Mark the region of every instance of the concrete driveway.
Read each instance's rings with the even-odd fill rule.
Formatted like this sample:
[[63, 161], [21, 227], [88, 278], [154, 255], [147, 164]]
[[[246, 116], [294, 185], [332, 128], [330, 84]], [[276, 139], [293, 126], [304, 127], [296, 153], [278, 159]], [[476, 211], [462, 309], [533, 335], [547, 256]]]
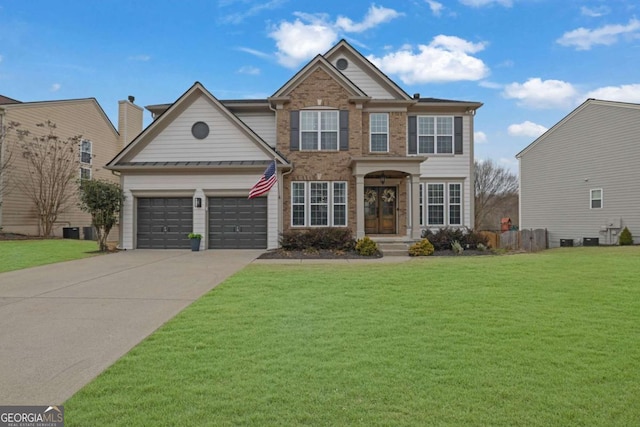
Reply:
[[61, 404], [87, 383], [164, 323], [227, 277], [244, 267], [263, 252], [250, 250], [192, 252], [175, 250], [135, 250], [0, 274], [0, 405], [50, 405]]

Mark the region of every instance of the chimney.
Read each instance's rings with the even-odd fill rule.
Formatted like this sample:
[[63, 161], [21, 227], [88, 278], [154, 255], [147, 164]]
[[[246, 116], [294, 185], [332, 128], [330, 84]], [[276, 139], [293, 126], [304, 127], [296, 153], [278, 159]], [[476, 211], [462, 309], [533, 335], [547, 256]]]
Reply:
[[135, 98], [132, 96], [128, 96], [128, 100], [123, 100], [119, 101], [118, 116], [118, 132], [120, 136], [120, 141], [121, 147], [125, 146], [141, 133], [143, 124], [143, 108], [134, 104]]
[[420, 98], [420, 93], [414, 93], [413, 95], [413, 99], [415, 100], [419, 100]]

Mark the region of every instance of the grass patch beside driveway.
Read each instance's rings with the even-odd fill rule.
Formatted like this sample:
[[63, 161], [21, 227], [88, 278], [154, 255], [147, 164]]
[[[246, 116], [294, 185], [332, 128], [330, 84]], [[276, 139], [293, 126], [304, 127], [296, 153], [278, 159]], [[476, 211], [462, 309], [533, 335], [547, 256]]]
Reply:
[[564, 248], [531, 255], [419, 259], [397, 264], [319, 265], [251, 265], [190, 306], [64, 404], [68, 426], [225, 425], [505, 425], [556, 426], [579, 425], [640, 425], [640, 328], [639, 247], [611, 248]]
[[4, 241], [0, 240], [0, 273], [15, 270], [53, 263], [78, 259], [96, 255], [98, 247], [95, 241], [88, 241], [69, 239], [47, 239], [35, 240], [8, 240]]

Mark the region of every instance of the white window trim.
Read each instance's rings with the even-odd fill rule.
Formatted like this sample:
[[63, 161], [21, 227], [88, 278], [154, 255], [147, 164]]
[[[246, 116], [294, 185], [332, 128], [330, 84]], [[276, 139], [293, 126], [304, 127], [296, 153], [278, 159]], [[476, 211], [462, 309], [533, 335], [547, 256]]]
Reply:
[[425, 199], [424, 201], [425, 193], [425, 189], [426, 185], [424, 183], [420, 183], [419, 186], [419, 224], [420, 226], [424, 226], [425, 222]]
[[[389, 113], [370, 113], [369, 122], [369, 132], [370, 140], [369, 151], [372, 153], [389, 153]], [[373, 132], [372, 127], [373, 122], [370, 118], [375, 115], [384, 115], [386, 122], [386, 132]], [[386, 135], [386, 149], [383, 151], [374, 151], [372, 145], [372, 135]]]
[[[87, 139], [83, 139], [80, 143], [80, 160], [81, 164], [85, 164], [91, 165], [93, 156], [92, 151], [92, 141]], [[82, 154], [84, 153], [88, 153], [89, 157], [89, 162], [85, 162], [84, 163]], [[89, 151], [84, 151], [83, 149], [83, 145], [84, 147], [85, 143], [88, 143], [89, 149]]]
[[[455, 151], [455, 120], [454, 116], [444, 115], [418, 115], [416, 121], [416, 152], [420, 155], [426, 154], [437, 155], [454, 155]], [[438, 152], [438, 144], [437, 140], [439, 135], [437, 131], [437, 118], [450, 118], [452, 123], [452, 134], [444, 134], [439, 136], [451, 136], [451, 152]], [[434, 136], [434, 152], [432, 153], [420, 151], [420, 136]], [[420, 118], [433, 118], [434, 122], [434, 135], [420, 133]]]
[[[604, 206], [604, 193], [602, 188], [593, 188], [595, 189], [590, 189], [590, 203], [589, 205], [590, 209], [602, 209]], [[600, 198], [598, 199], [594, 199], [593, 195], [594, 191], [599, 191], [600, 193]], [[594, 201], [599, 199], [600, 203], [600, 207], [593, 207], [593, 201]]]
[[[290, 224], [291, 228], [311, 228], [334, 227], [348, 227], [349, 223], [348, 212], [348, 205], [349, 201], [348, 194], [348, 181], [291, 181], [291, 201]], [[328, 184], [327, 206], [328, 212], [328, 218], [327, 225], [310, 225], [311, 219], [311, 193], [310, 189], [312, 183], [324, 183]], [[293, 225], [293, 184], [304, 183], [304, 195], [305, 199], [304, 206], [304, 225]], [[335, 203], [334, 196], [334, 185], [337, 183], [344, 183], [345, 193], [345, 203]], [[334, 214], [334, 206], [345, 206], [345, 225], [335, 225]], [[300, 205], [298, 202], [294, 205]]]
[[[448, 181], [441, 182], [424, 182], [420, 183], [420, 190], [422, 213], [420, 220], [420, 225], [428, 228], [439, 227], [464, 227], [464, 212], [465, 207], [464, 198], [464, 186], [462, 182], [454, 181], [446, 182]], [[428, 190], [429, 185], [443, 185], [443, 201], [444, 211], [443, 224], [434, 224], [430, 223], [429, 213]], [[460, 203], [455, 205], [460, 205], [460, 224], [450, 224], [450, 206], [452, 205], [450, 201], [450, 185], [460, 185]], [[439, 203], [437, 206], [441, 206]]]
[[[339, 110], [334, 110], [321, 109], [317, 110], [301, 110], [300, 113], [299, 138], [299, 143], [300, 151], [304, 151], [313, 152], [317, 151], [334, 152], [340, 150], [340, 117]], [[336, 114], [337, 120], [336, 119], [337, 126], [335, 131], [336, 135], [336, 149], [322, 149], [322, 126], [321, 113], [327, 113], [327, 112]], [[303, 125], [302, 114], [313, 113], [317, 115], [318, 130], [316, 131], [317, 135], [317, 147], [314, 149], [303, 148], [303, 133], [310, 133], [315, 131], [303, 130]], [[333, 130], [324, 132], [334, 132]]]
[[[80, 179], [83, 180], [83, 179], [90, 180], [92, 179], [92, 171], [91, 167], [84, 166], [84, 164], [80, 166]], [[83, 178], [82, 175], [83, 170], [87, 170], [89, 175], [89, 177], [87, 178]]]

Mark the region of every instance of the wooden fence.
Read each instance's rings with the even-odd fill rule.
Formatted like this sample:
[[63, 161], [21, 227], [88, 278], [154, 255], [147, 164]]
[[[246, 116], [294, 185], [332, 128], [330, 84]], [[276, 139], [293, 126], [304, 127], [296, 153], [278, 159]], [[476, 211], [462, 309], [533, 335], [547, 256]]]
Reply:
[[501, 232], [487, 231], [479, 232], [488, 239], [489, 246], [493, 248], [503, 248], [507, 250], [523, 250], [531, 252], [535, 252], [548, 248], [548, 234], [546, 229], [526, 229], [522, 230]]

